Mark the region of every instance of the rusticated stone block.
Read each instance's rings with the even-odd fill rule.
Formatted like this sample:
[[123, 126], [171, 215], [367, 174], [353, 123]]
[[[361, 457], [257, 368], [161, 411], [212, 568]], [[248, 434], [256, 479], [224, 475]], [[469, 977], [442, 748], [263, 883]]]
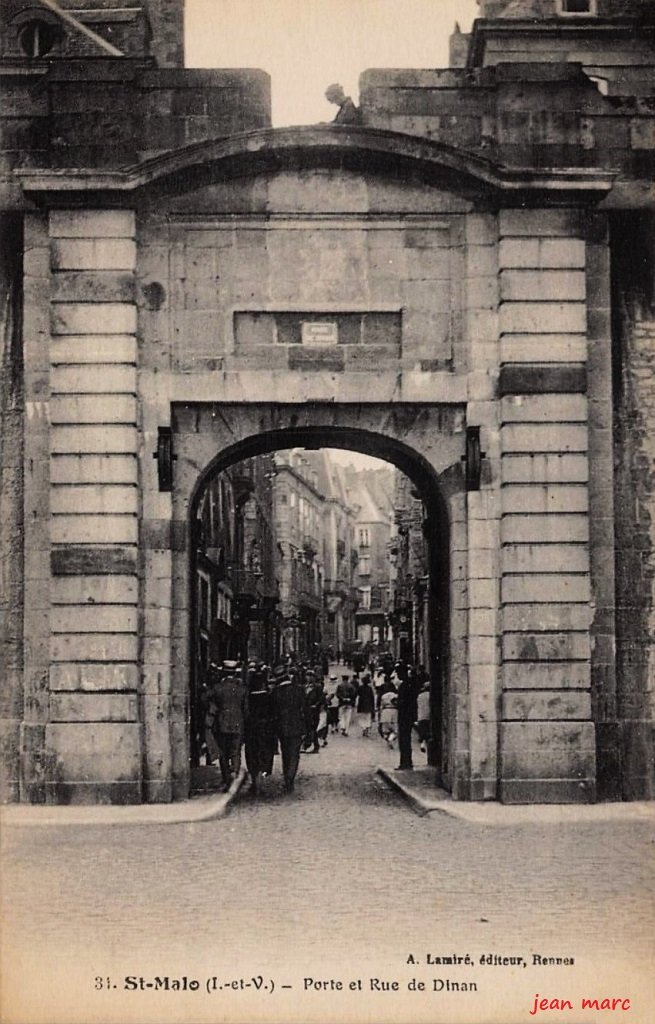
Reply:
[[52, 300], [56, 303], [87, 302], [96, 303], [132, 303], [135, 299], [135, 284], [133, 274], [129, 272], [109, 271], [90, 272], [85, 270], [76, 272], [60, 272], [53, 276]]
[[54, 270], [134, 270], [136, 265], [136, 245], [132, 240], [114, 239], [101, 240], [89, 239], [66, 239], [53, 241], [51, 249], [51, 265]]
[[50, 361], [53, 366], [64, 364], [112, 364], [121, 363], [136, 364], [137, 354], [137, 344], [136, 337], [131, 335], [70, 335], [54, 338], [50, 345], [49, 352]]
[[591, 716], [591, 697], [589, 692], [577, 691], [573, 692], [554, 690], [533, 692], [527, 691], [504, 692], [502, 703], [502, 716], [505, 721], [517, 720], [521, 721], [536, 720], [544, 721], [551, 720], [589, 720]]
[[[582, 365], [526, 365], [508, 364], [501, 366], [499, 375], [498, 388], [500, 395], [531, 395], [555, 393], [565, 395], [587, 392], [587, 368]], [[537, 352], [535, 348], [532, 358], [536, 358]]]
[[594, 728], [592, 722], [576, 722], [554, 721], [550, 722], [503, 722], [500, 728], [503, 774], [504, 779], [576, 779], [580, 781], [592, 781], [595, 774], [595, 741]]
[[115, 454], [78, 454], [53, 455], [50, 465], [50, 479], [53, 484], [137, 484], [138, 463], [135, 455]]
[[546, 689], [588, 689], [591, 685], [591, 667], [589, 661], [551, 661], [549, 662], [506, 662], [502, 667], [502, 680], [503, 688], [508, 690], [519, 689], [537, 690]]
[[51, 237], [96, 239], [107, 238], [133, 238], [135, 234], [135, 214], [128, 210], [54, 210], [49, 213], [49, 233]]
[[56, 692], [52, 694], [50, 703], [51, 713], [50, 722], [60, 723], [85, 722], [89, 723], [104, 722], [136, 722], [138, 714], [137, 699], [136, 695], [127, 694], [85, 693]]
[[89, 544], [63, 544], [52, 549], [51, 557], [51, 569], [53, 576], [64, 575], [126, 574], [131, 575], [135, 573], [137, 565], [137, 551], [136, 546], [104, 544], [96, 546]]
[[51, 634], [49, 647], [51, 662], [99, 662], [103, 661], [136, 662], [138, 655], [138, 638], [135, 634], [85, 633], [81, 634]]
[[138, 521], [134, 515], [106, 514], [75, 515], [63, 514], [53, 517], [50, 526], [51, 538], [54, 544], [115, 544], [136, 545], [138, 538]]
[[505, 633], [502, 639], [502, 656], [505, 661], [552, 661], [585, 660], [590, 658], [590, 638], [588, 632], [551, 633], [545, 632], [532, 632], [528, 633]]
[[66, 662], [53, 663], [50, 667], [49, 675], [50, 691], [90, 692], [97, 691], [136, 691], [139, 683], [139, 667], [133, 663], [106, 663], [89, 661], [84, 663]]

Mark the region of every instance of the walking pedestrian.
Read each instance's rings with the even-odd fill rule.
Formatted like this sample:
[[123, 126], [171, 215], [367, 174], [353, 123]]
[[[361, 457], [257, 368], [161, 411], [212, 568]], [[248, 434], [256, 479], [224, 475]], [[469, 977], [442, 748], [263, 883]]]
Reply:
[[264, 671], [258, 670], [251, 674], [248, 702], [248, 716], [245, 727], [245, 754], [246, 764], [251, 780], [251, 793], [256, 796], [261, 778], [271, 776], [273, 769], [273, 761], [277, 746], [273, 703]]
[[307, 752], [319, 752], [319, 742], [317, 733], [319, 724], [320, 712], [325, 703], [325, 697], [322, 687], [313, 671], [307, 671], [306, 676], [305, 692], [306, 708], [306, 731], [302, 749]]
[[370, 729], [373, 723], [375, 706], [375, 695], [371, 683], [370, 675], [367, 672], [363, 677], [357, 695], [356, 711], [357, 713], [357, 723], [362, 731], [362, 737], [368, 737], [370, 733]]
[[347, 674], [343, 674], [341, 683], [338, 686], [336, 691], [339, 707], [339, 726], [342, 735], [348, 736], [354, 707], [356, 698], [356, 690]]
[[397, 692], [398, 734], [398, 740], [400, 759], [398, 770], [413, 770], [412, 747], [412, 729], [417, 716], [417, 709], [416, 694], [412, 674], [407, 671], [402, 679]]
[[225, 792], [229, 789], [232, 782], [239, 774], [241, 766], [241, 749], [248, 710], [248, 698], [246, 686], [242, 679], [234, 673], [233, 664], [225, 662], [223, 674], [214, 687], [212, 697], [215, 708], [215, 718], [216, 738], [219, 751], [219, 761]]
[[335, 735], [338, 731], [339, 723], [339, 703], [336, 691], [337, 677], [333, 674], [330, 678], [330, 691], [327, 696], [327, 724], [330, 732]]
[[429, 679], [425, 679], [421, 688], [417, 696], [417, 717], [416, 726], [421, 752], [428, 752], [428, 744], [430, 739], [431, 727], [431, 719], [430, 688]]
[[281, 752], [284, 787], [287, 792], [293, 792], [300, 756], [300, 752], [306, 725], [305, 695], [302, 687], [297, 681], [292, 680], [284, 665], [279, 665], [274, 669], [275, 687], [272, 693], [276, 730]]
[[380, 736], [385, 740], [391, 749], [395, 749], [394, 744], [397, 734], [397, 710], [396, 706], [397, 696], [395, 688], [390, 681], [385, 686], [380, 696], [379, 705], [379, 723], [378, 728]]

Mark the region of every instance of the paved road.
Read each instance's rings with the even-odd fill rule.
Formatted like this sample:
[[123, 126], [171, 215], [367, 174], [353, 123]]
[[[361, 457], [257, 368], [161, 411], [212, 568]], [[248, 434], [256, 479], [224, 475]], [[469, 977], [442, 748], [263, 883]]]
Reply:
[[[646, 1024], [654, 1018], [637, 983], [654, 951], [648, 933], [652, 918], [652, 832], [649, 824], [537, 825], [487, 829], [438, 814], [419, 819], [371, 774], [376, 763], [396, 761], [379, 738], [361, 739], [354, 732], [347, 738], [336, 735], [319, 755], [303, 755], [296, 794], [283, 796], [278, 772], [259, 799], [243, 798], [225, 820], [191, 825], [11, 828], [5, 837], [4, 943], [11, 969], [10, 1000], [20, 984], [26, 1015], [15, 1019], [47, 1022], [100, 1021], [336, 1020], [529, 1021], [535, 993], [560, 998], [595, 986], [601, 996], [629, 994], [637, 1008], [601, 1016]], [[155, 975], [235, 980], [255, 975], [275, 981], [276, 991], [218, 989], [218, 993], [123, 992], [124, 977]], [[434, 977], [479, 986], [477, 991], [406, 992], [412, 976], [431, 987]], [[475, 966], [433, 966], [425, 963], [427, 955], [470, 954]], [[483, 953], [524, 957], [530, 968], [478, 964]], [[344, 982], [346, 991], [302, 992], [305, 978]], [[572, 967], [532, 967], [532, 954], [576, 958]], [[399, 992], [367, 992], [371, 978], [400, 983]], [[93, 991], [96, 976], [108, 977], [116, 989]], [[348, 982], [362, 980], [363, 992], [347, 992]], [[554, 1019], [589, 1020], [564, 1014]]]

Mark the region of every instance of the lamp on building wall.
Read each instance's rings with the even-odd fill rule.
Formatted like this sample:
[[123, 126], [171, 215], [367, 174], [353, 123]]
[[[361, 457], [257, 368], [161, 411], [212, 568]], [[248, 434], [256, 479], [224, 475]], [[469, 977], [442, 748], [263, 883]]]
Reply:
[[157, 461], [159, 492], [170, 492], [172, 489], [173, 463], [176, 457], [173, 452], [172, 428], [168, 427], [158, 427], [157, 449], [152, 455]]
[[466, 449], [464, 459], [465, 463], [466, 491], [476, 491], [480, 489], [481, 475], [481, 461], [482, 455], [480, 447], [480, 426], [467, 426], [466, 431]]

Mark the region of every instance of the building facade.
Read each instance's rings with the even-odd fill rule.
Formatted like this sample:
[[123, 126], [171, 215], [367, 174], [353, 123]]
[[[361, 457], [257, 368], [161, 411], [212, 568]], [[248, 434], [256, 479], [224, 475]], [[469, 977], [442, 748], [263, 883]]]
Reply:
[[652, 2], [513, 0], [483, 3], [472, 34], [452, 47], [458, 66], [444, 70], [368, 70], [361, 76], [361, 124], [271, 129], [269, 83], [264, 72], [183, 69], [180, 1], [65, 3], [67, 19], [19, 0], [2, 4], [3, 153], [1, 187], [3, 334], [1, 546], [3, 590], [3, 799], [37, 802], [165, 801], [189, 795], [194, 564], [192, 526], [207, 480], [245, 458], [296, 448], [343, 447], [387, 458], [410, 477], [424, 504], [432, 706], [437, 734], [434, 777], [458, 799], [550, 802], [640, 798], [653, 796], [653, 672], [654, 201], [655, 145]]
[[323, 533], [324, 497], [319, 489], [318, 471], [309, 453], [294, 450], [275, 454], [276, 474], [274, 492], [274, 514], [276, 545], [276, 575], [279, 585], [283, 635], [281, 655], [291, 655], [300, 659], [314, 658], [318, 655], [322, 642], [323, 584], [324, 579], [323, 552]]
[[390, 618], [393, 628], [393, 653], [396, 658], [417, 665], [427, 666], [429, 659], [429, 637], [430, 627], [428, 550], [425, 537], [425, 511], [420, 497], [414, 492], [411, 482], [405, 475], [395, 472], [394, 503], [395, 531], [388, 545], [394, 568], [390, 599]]
[[356, 576], [356, 585], [358, 593], [358, 605], [356, 613], [356, 638], [360, 647], [368, 654], [380, 654], [388, 650], [388, 620], [390, 581], [388, 548], [393, 514], [389, 495], [378, 489], [372, 488], [366, 478], [353, 480], [351, 495], [356, 508], [354, 529], [355, 549], [357, 553]]

